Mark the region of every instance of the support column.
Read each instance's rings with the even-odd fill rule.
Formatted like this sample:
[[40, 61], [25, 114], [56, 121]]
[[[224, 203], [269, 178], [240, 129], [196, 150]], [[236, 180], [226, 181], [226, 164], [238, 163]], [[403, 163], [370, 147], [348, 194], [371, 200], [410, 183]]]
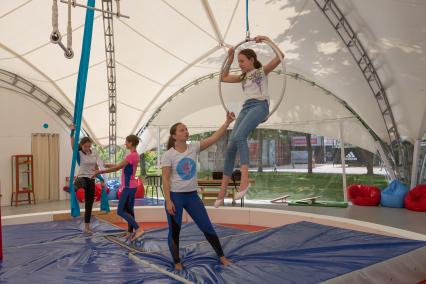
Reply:
[[157, 144], [157, 170], [159, 174], [161, 166], [160, 146], [162, 145], [160, 145], [161, 141], [160, 143], [161, 133], [161, 129], [162, 128], [158, 127], [158, 131]]
[[418, 179], [417, 171], [418, 173], [418, 160], [420, 156], [420, 151], [421, 140], [419, 139], [417, 139], [414, 144], [413, 158], [412, 162], [411, 177], [411, 189], [413, 188], [417, 185]]
[[347, 185], [346, 174], [345, 155], [344, 148], [343, 129], [343, 123], [341, 120], [339, 124], [340, 133], [341, 151], [341, 156], [342, 174], [343, 191], [344, 201], [346, 202], [348, 201], [347, 196], [347, 190], [346, 192]]

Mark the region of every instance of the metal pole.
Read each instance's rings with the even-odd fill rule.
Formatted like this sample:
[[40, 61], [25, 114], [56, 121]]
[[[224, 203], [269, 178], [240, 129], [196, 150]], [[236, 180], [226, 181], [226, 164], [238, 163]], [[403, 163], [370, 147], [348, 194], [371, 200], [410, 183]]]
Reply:
[[117, 100], [116, 77], [115, 52], [114, 34], [113, 23], [113, 16], [107, 11], [112, 11], [112, 0], [102, 0], [102, 10], [106, 12], [103, 13], [103, 21], [104, 35], [107, 75], [108, 92], [109, 112], [109, 158], [114, 165], [117, 161], [117, 141], [116, 137], [117, 119]]
[[339, 7], [336, 0], [314, 0], [314, 1], [340, 37], [357, 64], [372, 92], [373, 97], [376, 101], [384, 122], [388, 135], [389, 141], [385, 141], [389, 145], [381, 145], [381, 151], [388, 157], [386, 162], [393, 167], [388, 167], [389, 173], [394, 170], [396, 176], [406, 182], [409, 178], [408, 172], [410, 168], [409, 159], [406, 155], [400, 155], [398, 164], [395, 163], [397, 155], [399, 151], [403, 152], [408, 145], [403, 146], [394, 116], [393, 111], [389, 102], [385, 86], [383, 85], [377, 70], [358, 36], [358, 34], [349, 22]]
[[160, 141], [161, 129], [159, 125], [158, 129], [157, 146], [157, 169], [159, 173], [160, 170], [160, 166], [161, 168], [160, 161]]
[[341, 151], [341, 158], [342, 172], [343, 190], [344, 201], [346, 202], [348, 201], [347, 196], [346, 188], [347, 186], [345, 162], [344, 142], [343, 135], [343, 121], [340, 121], [339, 125], [340, 127], [340, 133]]
[[419, 148], [420, 150], [421, 140], [419, 139], [417, 139], [414, 144], [413, 158], [412, 162], [411, 179], [411, 189], [415, 187], [416, 186], [418, 181], [417, 176], [418, 178], [417, 171], [418, 173], [418, 168], [420, 153]]
[[[80, 4], [76, 2], [74, 2], [73, 5], [74, 6], [80, 7], [96, 11], [106, 13], [112, 15], [114, 15], [118, 17], [121, 17], [129, 19], [131, 18], [129, 16], [117, 13], [114, 13], [114, 12], [101, 9], [95, 7], [91, 7], [83, 4]], [[62, 0], [59, 2], [68, 4], [68, 0]]]
[[392, 167], [388, 157], [385, 152], [380, 142], [378, 141], [376, 141], [376, 147], [384, 164], [386, 170], [391, 179], [392, 180], [397, 179], [396, 173], [395, 172]]

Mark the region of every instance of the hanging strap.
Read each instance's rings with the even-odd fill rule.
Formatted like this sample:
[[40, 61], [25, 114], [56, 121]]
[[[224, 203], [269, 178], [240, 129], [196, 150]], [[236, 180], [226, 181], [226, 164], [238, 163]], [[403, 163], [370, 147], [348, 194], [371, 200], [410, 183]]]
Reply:
[[[101, 211], [110, 212], [110, 210], [107, 193], [106, 191], [106, 187], [104, 186], [103, 185], [101, 192], [100, 205], [100, 209]], [[98, 180], [105, 185], [105, 180], [102, 175], [97, 175]]]
[[61, 35], [59, 31], [58, 20], [58, 5], [57, 0], [53, 0], [52, 9], [52, 32], [50, 36], [50, 38], [51, 42], [56, 44], [60, 42], [61, 40]]
[[71, 51], [72, 49], [72, 23], [71, 19], [72, 17], [71, 13], [72, 5], [72, 0], [68, 0], [68, 17], [67, 34], [67, 47], [68, 51]]
[[[70, 180], [73, 180], [75, 169], [78, 152], [78, 144], [80, 136], [81, 125], [84, 101], [86, 87], [91, 45], [93, 28], [94, 14], [94, 10], [90, 9], [87, 9], [85, 22], [81, 56], [77, 84], [76, 97], [75, 102], [74, 117], [73, 121], [75, 126], [73, 152], [70, 174]], [[80, 216], [80, 209], [76, 197], [73, 182], [70, 182], [70, 192], [71, 196], [70, 200], [71, 216], [76, 217]], [[88, 0], [87, 6], [94, 7], [95, 5], [95, 0]]]
[[[110, 209], [107, 194], [105, 184], [105, 177], [99, 174], [96, 176], [99, 181], [105, 185], [102, 188], [100, 202], [100, 209], [101, 211], [110, 212]], [[102, 159], [99, 159], [98, 161], [98, 165], [100, 169], [104, 169], [105, 168], [104, 163]]]
[[52, 9], [52, 28], [53, 28], [52, 32], [57, 33], [59, 32], [58, 23], [58, 7], [57, 0], [53, 0]]

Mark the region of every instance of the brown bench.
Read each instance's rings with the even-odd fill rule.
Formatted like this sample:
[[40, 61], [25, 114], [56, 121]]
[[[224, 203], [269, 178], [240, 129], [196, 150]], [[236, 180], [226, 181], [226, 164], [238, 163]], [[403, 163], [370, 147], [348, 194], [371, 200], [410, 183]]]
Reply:
[[[205, 205], [213, 205], [218, 196], [220, 189], [221, 184], [221, 180], [217, 179], [198, 179], [198, 187], [200, 188], [201, 198]], [[236, 192], [235, 188], [239, 188], [240, 184], [240, 181], [235, 181], [235, 183], [231, 180], [228, 185], [228, 189], [226, 198], [232, 198], [232, 204], [234, 205], [236, 204], [235, 200], [235, 196]], [[244, 197], [241, 201], [241, 207], [245, 206], [244, 205]], [[256, 181], [253, 179], [249, 179], [250, 183], [254, 183]]]
[[290, 195], [286, 195], [279, 197], [271, 200], [270, 202], [273, 203], [287, 203], [287, 199], [288, 197], [289, 199]]

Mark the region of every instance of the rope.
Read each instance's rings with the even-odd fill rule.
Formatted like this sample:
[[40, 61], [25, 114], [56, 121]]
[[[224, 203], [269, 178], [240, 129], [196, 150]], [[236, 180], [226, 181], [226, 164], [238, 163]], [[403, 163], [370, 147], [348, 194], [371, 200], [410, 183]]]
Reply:
[[110, 236], [106, 236], [105, 238], [110, 241], [116, 243], [116, 244], [129, 250], [130, 251], [128, 255], [129, 258], [134, 261], [141, 264], [152, 268], [163, 274], [164, 274], [182, 283], [187, 283], [192, 284], [194, 283], [181, 276], [171, 272], [155, 264], [148, 261], [144, 260], [137, 256], [136, 257], [136, 253], [139, 253], [140, 251], [118, 240], [117, 240]]
[[116, 13], [117, 17], [120, 17], [120, 0], [115, 0], [116, 2]]
[[68, 14], [67, 37], [67, 44], [66, 48], [62, 41], [62, 37], [59, 31], [58, 18], [58, 5], [57, 0], [53, 0], [52, 9], [52, 25], [53, 29], [51, 34], [50, 37], [50, 41], [55, 44], [58, 44], [62, 49], [65, 53], [65, 57], [69, 59], [73, 57], [74, 53], [72, 49], [72, 35], [71, 14], [71, 7], [75, 4], [72, 0], [68, 0]]
[[58, 7], [57, 0], [53, 0], [52, 9], [52, 32], [50, 36], [50, 38], [51, 42], [56, 44], [60, 42], [61, 40], [61, 35], [59, 31], [58, 22]]
[[67, 48], [70, 52], [72, 49], [72, 28], [71, 17], [72, 1], [70, 0], [68, 0], [68, 18], [67, 35]]
[[129, 253], [128, 256], [130, 259], [140, 264], [145, 265], [154, 269], [161, 273], [166, 275], [173, 279], [185, 284], [194, 284], [195, 282], [190, 281], [183, 277], [179, 275], [169, 271], [166, 269], [162, 268], [159, 266], [153, 263], [151, 263], [148, 261], [144, 260], [140, 258], [134, 254], [133, 253]]
[[52, 21], [53, 33], [59, 33], [58, 22], [58, 7], [57, 0], [53, 0], [52, 11]]

